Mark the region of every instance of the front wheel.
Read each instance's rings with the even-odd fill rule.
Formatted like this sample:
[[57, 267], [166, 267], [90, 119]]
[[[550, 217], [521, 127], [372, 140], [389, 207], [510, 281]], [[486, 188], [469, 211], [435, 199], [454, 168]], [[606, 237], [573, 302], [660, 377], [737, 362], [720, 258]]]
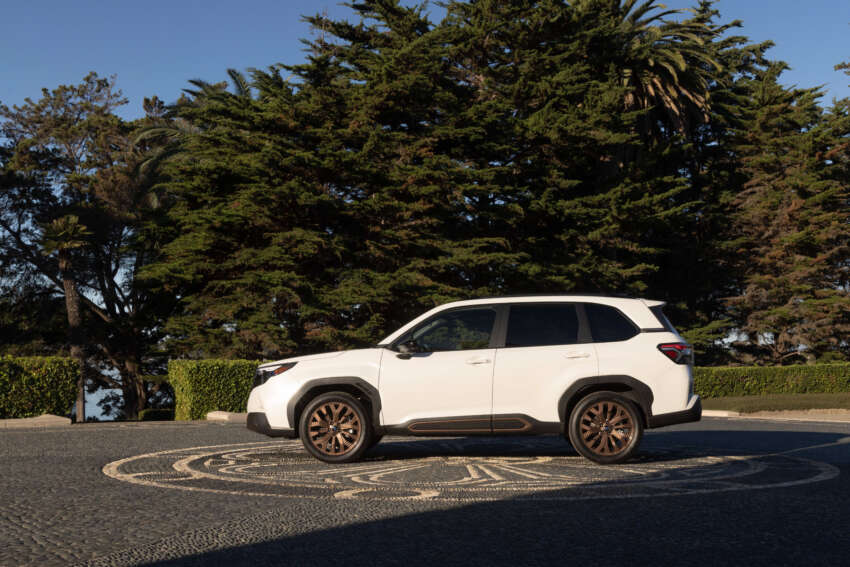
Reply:
[[584, 457], [599, 464], [614, 464], [623, 462], [630, 458], [636, 451], [642, 437], [643, 427], [640, 414], [631, 401], [617, 393], [604, 391], [589, 394], [576, 405], [569, 417], [568, 433], [569, 439], [576, 450]]
[[369, 416], [363, 404], [353, 396], [345, 392], [329, 392], [316, 397], [307, 405], [301, 415], [299, 426], [299, 435], [307, 451], [315, 457], [329, 463], [344, 463], [358, 460], [372, 444], [372, 428]]

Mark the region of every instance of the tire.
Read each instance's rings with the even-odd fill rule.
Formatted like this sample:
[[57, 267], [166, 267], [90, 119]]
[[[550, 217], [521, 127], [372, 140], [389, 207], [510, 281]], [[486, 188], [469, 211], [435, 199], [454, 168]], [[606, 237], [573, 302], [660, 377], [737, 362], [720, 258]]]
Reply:
[[363, 404], [353, 396], [345, 392], [330, 392], [319, 395], [309, 402], [301, 414], [299, 421], [299, 436], [306, 450], [317, 459], [330, 463], [346, 463], [358, 460], [371, 445], [373, 437], [371, 419]]
[[569, 416], [568, 432], [569, 440], [580, 455], [598, 464], [613, 464], [625, 462], [634, 454], [640, 443], [643, 432], [642, 416], [632, 401], [614, 392], [602, 391], [590, 394], [579, 401]]
[[373, 434], [371, 442], [369, 448], [372, 448], [378, 444], [384, 436], [383, 434]]

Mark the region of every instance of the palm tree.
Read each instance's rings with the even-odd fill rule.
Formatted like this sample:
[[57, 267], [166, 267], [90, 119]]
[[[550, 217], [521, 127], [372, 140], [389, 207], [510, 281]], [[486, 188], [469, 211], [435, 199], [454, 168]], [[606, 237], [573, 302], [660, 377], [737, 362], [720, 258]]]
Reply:
[[[721, 65], [704, 45], [720, 33], [700, 18], [692, 18], [680, 22], [664, 19], [682, 12], [678, 10], [667, 10], [655, 0], [646, 0], [638, 6], [638, 0], [612, 0], [617, 40], [621, 47], [620, 62], [621, 84], [626, 90], [623, 103], [626, 111], [647, 110], [647, 116], [641, 127], [643, 135], [658, 136], [661, 126], [686, 135], [690, 125], [696, 120], [707, 122], [710, 110], [709, 85], [715, 72], [723, 69]], [[591, 1], [584, 5], [589, 7], [599, 3]]]
[[91, 234], [76, 215], [66, 215], [51, 222], [43, 229], [42, 253], [46, 255], [58, 254], [58, 266], [63, 286], [69, 327], [68, 334], [71, 355], [78, 363], [80, 371], [76, 404], [76, 421], [85, 422], [85, 384], [86, 366], [83, 348], [84, 340], [81, 313], [81, 302], [73, 266], [71, 250], [87, 246], [87, 239]]

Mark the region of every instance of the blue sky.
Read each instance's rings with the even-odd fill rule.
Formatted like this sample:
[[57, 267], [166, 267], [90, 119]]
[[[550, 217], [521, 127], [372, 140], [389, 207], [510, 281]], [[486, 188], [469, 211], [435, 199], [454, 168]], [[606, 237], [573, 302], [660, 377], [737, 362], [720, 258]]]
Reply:
[[[189, 79], [199, 78], [213, 82], [226, 78], [226, 68], [265, 67], [276, 62], [297, 63], [305, 59], [300, 38], [310, 38], [311, 31], [299, 16], [327, 10], [332, 17], [346, 17], [351, 11], [335, 2], [296, 0], [150, 0], [141, 3], [124, 0], [22, 0], [5, 3], [0, 38], [0, 102], [9, 105], [21, 103], [25, 97], [39, 98], [41, 88], [79, 82], [88, 71], [117, 76], [118, 85], [131, 101], [120, 113], [127, 118], [140, 117], [142, 97], [156, 94], [169, 103], [177, 98]], [[850, 96], [850, 77], [833, 70], [834, 65], [850, 58], [850, 0], [720, 0], [717, 5], [724, 21], [739, 19], [745, 23], [741, 33], [756, 41], [771, 39], [778, 45], [770, 52], [771, 58], [786, 60], [794, 69], [784, 77], [785, 83], [803, 86], [825, 85], [828, 91], [827, 100]], [[670, 8], [690, 8], [697, 0], [667, 0]]]

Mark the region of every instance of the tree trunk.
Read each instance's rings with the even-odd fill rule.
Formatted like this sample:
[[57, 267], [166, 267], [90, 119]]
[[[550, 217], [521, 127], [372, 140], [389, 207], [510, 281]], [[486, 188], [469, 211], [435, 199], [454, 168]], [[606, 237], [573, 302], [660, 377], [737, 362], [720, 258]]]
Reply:
[[85, 381], [86, 371], [82, 322], [81, 313], [81, 301], [71, 269], [70, 252], [66, 249], [61, 249], [59, 253], [59, 267], [62, 278], [68, 322], [68, 337], [71, 357], [79, 364], [80, 375], [77, 386], [76, 413], [76, 422], [81, 423], [85, 422]]
[[125, 419], [132, 420], [138, 419], [139, 412], [145, 408], [147, 395], [144, 386], [140, 369], [140, 364], [136, 360], [125, 362], [121, 378], [122, 380], [122, 390], [124, 401], [124, 409]]

